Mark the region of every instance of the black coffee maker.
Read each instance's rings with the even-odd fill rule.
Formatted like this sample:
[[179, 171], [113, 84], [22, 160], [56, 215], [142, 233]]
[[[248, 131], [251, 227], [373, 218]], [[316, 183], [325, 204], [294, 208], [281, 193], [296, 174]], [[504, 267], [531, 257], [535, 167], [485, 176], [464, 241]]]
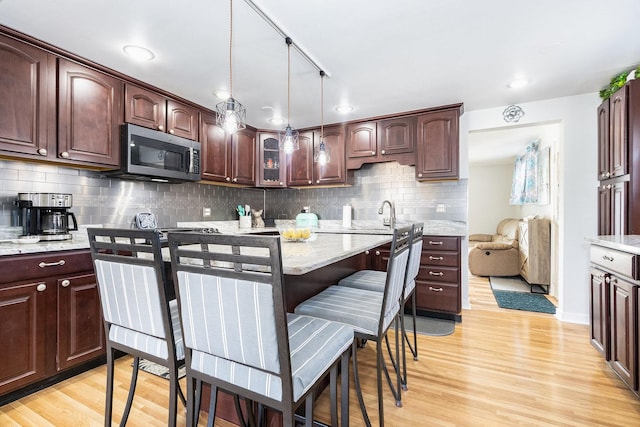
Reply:
[[[72, 204], [72, 195], [59, 193], [19, 193], [16, 203], [21, 210], [20, 215], [21, 223], [23, 230], [23, 235], [28, 236], [37, 236], [42, 240], [64, 240], [71, 239], [72, 235], [68, 232], [78, 230], [77, 222], [74, 214], [68, 211]], [[69, 225], [73, 222], [73, 226]]]

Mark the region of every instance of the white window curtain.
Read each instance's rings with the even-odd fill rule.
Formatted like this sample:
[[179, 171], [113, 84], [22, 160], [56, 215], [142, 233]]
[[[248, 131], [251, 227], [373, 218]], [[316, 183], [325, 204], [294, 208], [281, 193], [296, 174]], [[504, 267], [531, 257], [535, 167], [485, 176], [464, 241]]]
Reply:
[[539, 170], [539, 150], [537, 141], [528, 145], [524, 154], [515, 160], [512, 186], [510, 200], [510, 205], [518, 205], [538, 203], [542, 185]]

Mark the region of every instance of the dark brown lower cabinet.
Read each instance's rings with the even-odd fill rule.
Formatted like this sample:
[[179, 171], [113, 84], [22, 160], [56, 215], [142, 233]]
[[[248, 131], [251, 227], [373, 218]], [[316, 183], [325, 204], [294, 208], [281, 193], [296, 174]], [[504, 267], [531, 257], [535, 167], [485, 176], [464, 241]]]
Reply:
[[593, 244], [590, 250], [591, 267], [590, 272], [590, 340], [593, 347], [604, 357], [611, 368], [628, 387], [637, 395], [639, 394], [640, 374], [638, 367], [638, 333], [640, 329], [638, 291], [640, 284], [640, 255]]
[[611, 326], [611, 354], [610, 363], [612, 368], [625, 383], [633, 390], [638, 390], [637, 365], [637, 338], [636, 319], [637, 287], [631, 283], [618, 277], [612, 276], [610, 284]]
[[51, 378], [62, 372], [96, 359], [105, 354], [103, 325], [97, 286], [89, 252], [85, 250], [26, 255], [6, 256], [0, 257], [0, 271], [6, 272], [0, 279], [0, 340], [6, 347], [0, 354], [0, 401], [22, 388]]

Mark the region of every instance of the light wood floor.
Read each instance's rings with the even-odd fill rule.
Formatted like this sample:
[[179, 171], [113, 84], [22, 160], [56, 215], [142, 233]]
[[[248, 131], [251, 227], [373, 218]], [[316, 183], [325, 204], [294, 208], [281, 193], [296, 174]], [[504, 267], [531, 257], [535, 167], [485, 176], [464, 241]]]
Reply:
[[[409, 390], [403, 396], [403, 407], [398, 409], [385, 388], [385, 419], [388, 426], [623, 426], [640, 425], [640, 400], [627, 389], [590, 345], [587, 326], [559, 322], [551, 315], [504, 310], [497, 307], [486, 279], [471, 276], [470, 293], [472, 310], [464, 310], [462, 323], [457, 324], [455, 333], [446, 337], [419, 336], [420, 360], [409, 364]], [[103, 426], [105, 367], [100, 367], [0, 408], [0, 426]], [[167, 381], [141, 372], [139, 387], [130, 419], [129, 426], [166, 426]], [[374, 358], [374, 346], [369, 345], [358, 353], [365, 395], [371, 417], [376, 421]], [[123, 358], [118, 361], [116, 407], [117, 421], [126, 396], [130, 358]], [[351, 426], [362, 426], [362, 421], [355, 397], [351, 392]], [[328, 421], [328, 400], [326, 393], [319, 400], [316, 411], [317, 418]], [[184, 411], [179, 409], [179, 425], [185, 425]], [[218, 421], [215, 425], [225, 427], [230, 424]]]

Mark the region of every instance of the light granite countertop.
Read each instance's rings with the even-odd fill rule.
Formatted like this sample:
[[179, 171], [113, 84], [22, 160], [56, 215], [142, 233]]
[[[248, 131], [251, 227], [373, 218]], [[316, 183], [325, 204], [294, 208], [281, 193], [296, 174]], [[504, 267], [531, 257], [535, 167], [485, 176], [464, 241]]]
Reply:
[[593, 244], [634, 254], [640, 255], [640, 235], [626, 235], [618, 236], [608, 235], [606, 236], [587, 237], [585, 240]]
[[[366, 246], [367, 238], [362, 236], [373, 236], [373, 247], [383, 244], [376, 241], [375, 237], [386, 237], [388, 242], [393, 232], [389, 227], [383, 227], [379, 221], [352, 221], [351, 227], [343, 227], [341, 220], [320, 220], [318, 229], [313, 230], [317, 238], [315, 242], [297, 243], [286, 242], [286, 246], [293, 245], [292, 248], [302, 249], [306, 244], [306, 251], [310, 259], [321, 254], [308, 251], [312, 245], [315, 251], [323, 251], [324, 255], [330, 258], [326, 263], [332, 263], [332, 251], [340, 249], [344, 238], [346, 243], [348, 237], [342, 237], [350, 234], [354, 253], [367, 249], [360, 245]], [[89, 249], [89, 244], [86, 232], [87, 226], [83, 226], [80, 230], [71, 233], [73, 238], [69, 240], [31, 243], [27, 244], [15, 243], [8, 241], [0, 242], [0, 256], [82, 249]], [[276, 232], [281, 228], [295, 227], [295, 220], [276, 220], [276, 227], [240, 229], [238, 221], [213, 221], [177, 222], [177, 228], [191, 228], [195, 229], [214, 228], [223, 233], [261, 233]], [[438, 235], [467, 236], [467, 227], [464, 222], [432, 220], [424, 222], [425, 226], [424, 235]], [[337, 235], [334, 247], [329, 243], [330, 239], [320, 238], [329, 234]], [[301, 271], [297, 266], [290, 271]], [[300, 255], [300, 260], [304, 258], [304, 253]], [[285, 274], [303, 274], [290, 272]], [[399, 223], [398, 225], [409, 224], [407, 223]]]
[[[319, 234], [326, 233], [353, 234], [374, 234], [393, 235], [393, 229], [384, 226], [378, 221], [352, 221], [351, 227], [344, 227], [341, 220], [319, 220], [319, 226], [312, 231]], [[239, 221], [212, 221], [178, 222], [177, 228], [192, 228], [197, 229], [210, 228], [214, 228], [223, 233], [259, 233], [276, 232], [282, 228], [295, 227], [295, 220], [275, 220], [275, 227], [255, 228], [239, 228]], [[459, 236], [467, 236], [467, 225], [463, 222], [440, 220], [428, 220], [423, 222], [425, 226], [424, 231], [424, 235]], [[398, 226], [412, 224], [409, 222], [398, 222]]]

